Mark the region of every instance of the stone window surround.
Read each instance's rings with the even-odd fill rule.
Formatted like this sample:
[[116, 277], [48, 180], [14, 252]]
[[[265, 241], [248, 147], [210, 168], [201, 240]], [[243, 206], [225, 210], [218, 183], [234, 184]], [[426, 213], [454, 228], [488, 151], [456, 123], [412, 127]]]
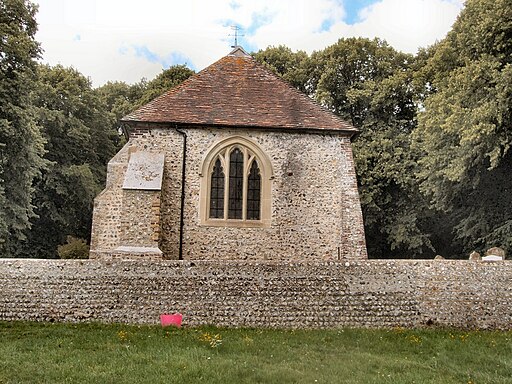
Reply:
[[[200, 200], [199, 205], [200, 221], [200, 225], [222, 227], [261, 228], [266, 228], [270, 227], [271, 221], [271, 190], [273, 175], [273, 169], [270, 159], [256, 143], [242, 136], [231, 136], [216, 143], [213, 147], [208, 150], [206, 155], [201, 164], [200, 171]], [[257, 159], [261, 177], [261, 213], [260, 220], [234, 219], [219, 219], [209, 218], [209, 213], [211, 176], [216, 160], [220, 156], [225, 172], [227, 168], [222, 155], [224, 153], [230, 153], [234, 147], [239, 148], [244, 154], [244, 158], [249, 160], [244, 166], [244, 178], [246, 178], [250, 169], [251, 162]], [[246, 199], [243, 206], [244, 218], [246, 211]], [[250, 158], [249, 154], [254, 156], [254, 160]]]

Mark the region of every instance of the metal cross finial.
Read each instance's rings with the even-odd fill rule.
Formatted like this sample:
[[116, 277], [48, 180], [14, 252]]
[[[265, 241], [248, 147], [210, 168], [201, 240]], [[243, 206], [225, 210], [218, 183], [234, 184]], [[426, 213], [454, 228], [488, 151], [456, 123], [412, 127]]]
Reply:
[[238, 37], [245, 36], [238, 33], [241, 29], [239, 26], [235, 25], [234, 25], [230, 27], [232, 28], [230, 29], [234, 30], [234, 35], [229, 35], [230, 37], [234, 37], [234, 44], [232, 47], [232, 48], [236, 48], [238, 45]]

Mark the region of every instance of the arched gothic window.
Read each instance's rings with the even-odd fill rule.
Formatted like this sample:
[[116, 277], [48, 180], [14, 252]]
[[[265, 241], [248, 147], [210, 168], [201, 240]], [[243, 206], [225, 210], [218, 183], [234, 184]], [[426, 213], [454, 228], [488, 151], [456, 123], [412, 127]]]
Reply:
[[201, 222], [206, 225], [221, 226], [266, 227], [270, 225], [270, 198], [272, 171], [271, 163], [262, 150], [253, 142], [241, 137], [234, 137], [222, 141], [212, 148], [203, 162], [201, 174], [202, 178], [201, 187]]
[[224, 218], [224, 188], [225, 178], [220, 159], [217, 159], [215, 163], [211, 177], [211, 183], [210, 206], [210, 211], [209, 215], [213, 218]]

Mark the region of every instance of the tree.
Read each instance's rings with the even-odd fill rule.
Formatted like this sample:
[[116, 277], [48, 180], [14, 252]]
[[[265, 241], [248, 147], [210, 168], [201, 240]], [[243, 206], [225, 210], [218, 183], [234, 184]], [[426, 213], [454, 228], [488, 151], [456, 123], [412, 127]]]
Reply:
[[310, 78], [309, 67], [309, 57], [306, 52], [302, 51], [293, 52], [290, 48], [281, 45], [277, 47], [272, 46], [253, 54], [254, 58], [259, 62], [263, 64], [290, 84], [304, 93], [309, 93], [309, 82]]
[[148, 82], [145, 78], [139, 82], [131, 85], [121, 82], [109, 82], [95, 90], [100, 99], [106, 106], [110, 114], [112, 121], [112, 129], [119, 129], [119, 120], [130, 112], [147, 103], [158, 96], [178, 85], [192, 75], [195, 72], [182, 65], [175, 65], [163, 71], [154, 79]]
[[103, 189], [106, 176], [106, 165], [122, 144], [118, 131], [119, 119], [152, 97], [156, 96], [189, 77], [192, 71], [182, 66], [171, 67], [149, 83], [144, 80], [134, 85], [128, 85], [122, 82], [109, 83], [97, 89], [92, 89], [90, 81], [75, 69], [58, 66], [53, 67], [42, 65], [38, 69], [39, 81], [34, 91], [34, 102], [37, 112], [37, 120], [42, 129], [45, 140], [47, 166], [35, 181], [35, 194], [34, 201], [37, 207], [35, 211], [38, 217], [32, 220], [32, 228], [26, 231], [28, 241], [20, 251], [26, 256], [52, 258], [57, 257], [57, 247], [65, 242], [69, 237], [89, 240], [91, 227], [93, 199]]
[[421, 257], [427, 252], [433, 253], [433, 247], [428, 233], [432, 215], [418, 189], [415, 177], [417, 154], [411, 150], [411, 134], [416, 126], [415, 88], [413, 82], [414, 58], [410, 55], [396, 51], [384, 41], [377, 39], [350, 38], [340, 40], [334, 45], [312, 55], [311, 62], [311, 82], [317, 100], [327, 108], [353, 124], [361, 133], [354, 141], [354, 153], [365, 226], [369, 256], [373, 258], [408, 258]]
[[[111, 120], [111, 126], [112, 130], [121, 131], [119, 120], [124, 116], [158, 96], [178, 85], [192, 75], [194, 72], [183, 65], [175, 65], [163, 71], [154, 79], [148, 82], [144, 77], [140, 82], [130, 85], [123, 82], [109, 82], [102, 86], [94, 90], [103, 104], [105, 104]], [[118, 144], [124, 144], [124, 140], [120, 140]]]
[[361, 133], [354, 141], [354, 152], [365, 225], [369, 255], [373, 258], [392, 257], [420, 257], [427, 252], [434, 252], [428, 231], [431, 226], [433, 215], [419, 191], [415, 177], [417, 154], [411, 150], [411, 132], [416, 128], [416, 89], [413, 76], [415, 62], [413, 57], [396, 51], [384, 41], [377, 39], [350, 38], [341, 39], [335, 44], [309, 57], [303, 52], [294, 53], [287, 47], [270, 47], [255, 54], [255, 58], [266, 65], [277, 74], [297, 88], [315, 98], [324, 106], [359, 128]]
[[422, 153], [418, 175], [420, 179], [422, 192], [431, 200], [433, 207], [447, 212], [456, 221], [455, 234], [463, 243], [465, 251], [499, 245], [512, 250], [512, 155], [511, 149], [512, 138], [512, 8], [509, 0], [468, 0], [448, 36], [436, 46], [421, 72], [424, 76], [426, 86], [430, 91], [424, 102], [424, 110], [419, 116], [419, 126], [414, 135], [415, 147]]
[[143, 79], [138, 83], [131, 85], [119, 81], [113, 82], [108, 82], [104, 85], [94, 90], [95, 91], [110, 113], [112, 113], [112, 118], [116, 126], [119, 120], [130, 112], [138, 105], [146, 90], [147, 86], [147, 81]]
[[405, 71], [412, 60], [412, 56], [398, 52], [388, 45], [385, 41], [377, 39], [372, 40], [363, 38], [350, 38], [348, 39], [341, 39], [335, 44], [321, 51], [313, 53], [311, 63], [312, 78], [317, 100], [332, 111], [357, 127], [361, 126], [366, 117], [368, 98], [363, 96], [368, 95], [368, 88], [391, 76], [398, 71]]
[[[106, 107], [110, 122], [110, 129], [113, 131], [117, 131], [120, 136], [122, 131], [119, 120], [130, 112], [134, 110], [139, 101], [142, 97], [147, 86], [147, 83], [144, 79], [138, 83], [131, 85], [121, 82], [109, 82], [102, 86], [94, 90], [99, 99]], [[125, 144], [126, 138], [121, 136], [118, 144], [118, 148]]]
[[112, 119], [107, 110], [106, 106], [92, 89], [90, 81], [74, 69], [60, 66], [52, 67], [42, 64], [39, 68], [39, 82], [34, 92], [34, 102], [38, 113], [37, 118], [45, 138], [45, 143], [47, 166], [35, 181], [35, 198], [37, 218], [33, 220], [32, 230], [27, 231], [28, 242], [24, 248], [25, 255], [31, 257], [57, 257], [57, 246], [64, 243], [68, 236], [89, 240], [91, 223], [93, 198], [102, 190], [106, 176], [106, 164], [115, 153], [119, 137], [113, 126]]
[[143, 94], [136, 104], [136, 107], [144, 105], [158, 96], [180, 84], [195, 73], [184, 65], [175, 65], [163, 71], [154, 79], [147, 83]]
[[34, 111], [31, 105], [30, 93], [36, 82], [36, 60], [39, 56], [40, 48], [34, 38], [37, 28], [35, 17], [37, 7], [27, 0], [0, 0], [0, 254], [5, 257], [14, 256], [18, 245], [25, 237], [24, 233], [30, 225], [30, 219], [35, 216], [32, 204], [33, 180], [38, 174], [44, 163], [42, 159], [43, 149], [43, 141], [34, 118]]

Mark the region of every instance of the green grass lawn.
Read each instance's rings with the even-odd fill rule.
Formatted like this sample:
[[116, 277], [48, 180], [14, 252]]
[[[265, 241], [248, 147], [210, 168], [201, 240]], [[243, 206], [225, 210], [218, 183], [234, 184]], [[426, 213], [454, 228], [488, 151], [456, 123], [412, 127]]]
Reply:
[[357, 329], [284, 331], [280, 330], [198, 328], [184, 329], [140, 326], [86, 324], [52, 324], [13, 322], [0, 322], [0, 383], [236, 383], [493, 383], [512, 383], [512, 332], [466, 332], [454, 330], [369, 330]]

